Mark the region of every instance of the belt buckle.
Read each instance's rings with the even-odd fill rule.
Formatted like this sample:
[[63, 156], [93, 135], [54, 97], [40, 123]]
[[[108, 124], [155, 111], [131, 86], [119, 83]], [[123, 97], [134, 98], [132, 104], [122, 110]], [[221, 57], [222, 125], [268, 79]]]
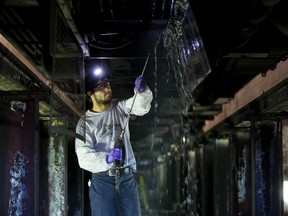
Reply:
[[111, 168], [110, 170], [109, 168], [108, 173], [108, 175], [111, 176], [115, 176], [115, 169], [113, 173]]

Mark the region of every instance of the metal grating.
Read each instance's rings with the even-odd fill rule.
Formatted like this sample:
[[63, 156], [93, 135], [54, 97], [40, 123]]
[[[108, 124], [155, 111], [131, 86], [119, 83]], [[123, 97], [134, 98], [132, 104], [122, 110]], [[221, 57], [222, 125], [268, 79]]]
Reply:
[[[53, 58], [53, 65], [51, 75], [52, 87], [50, 102], [51, 109], [50, 110], [50, 126], [51, 132], [61, 133], [75, 136], [75, 128], [79, 118], [84, 113], [85, 109], [84, 78], [84, 62], [83, 55], [75, 37], [62, 15], [56, 3], [52, 6], [51, 13], [51, 22], [50, 52]], [[69, 109], [60, 102], [64, 100]], [[65, 98], [62, 98], [61, 95], [65, 95]], [[61, 94], [54, 94], [58, 92]]]
[[77, 40], [74, 35], [65, 19], [65, 18], [62, 14], [60, 9], [59, 8], [55, 1], [51, 8], [50, 21], [50, 52], [54, 58], [82, 58], [83, 54]]

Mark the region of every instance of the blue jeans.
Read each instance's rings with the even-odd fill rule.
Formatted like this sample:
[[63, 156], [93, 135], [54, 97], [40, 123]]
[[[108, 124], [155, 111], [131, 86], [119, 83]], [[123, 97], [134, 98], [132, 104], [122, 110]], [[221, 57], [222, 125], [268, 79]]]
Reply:
[[141, 214], [139, 197], [138, 188], [137, 182], [135, 181], [133, 173], [128, 173], [120, 176], [120, 183], [119, 190], [120, 191], [116, 192], [115, 187], [115, 177], [101, 174], [92, 174], [91, 185], [89, 189], [91, 212], [91, 216], [140, 216]]

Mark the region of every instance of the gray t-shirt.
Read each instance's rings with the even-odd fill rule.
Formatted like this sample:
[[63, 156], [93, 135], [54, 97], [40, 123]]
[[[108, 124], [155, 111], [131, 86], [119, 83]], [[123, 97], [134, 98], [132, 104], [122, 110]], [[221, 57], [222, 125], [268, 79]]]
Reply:
[[[76, 132], [79, 136], [75, 139], [75, 149], [80, 167], [93, 173], [102, 172], [107, 170], [113, 167], [113, 163], [109, 164], [106, 163], [105, 159], [109, 152], [114, 148], [115, 144], [119, 138], [122, 131], [125, 126], [125, 133], [122, 140], [125, 146], [125, 159], [123, 167], [129, 166], [132, 169], [136, 171], [136, 162], [130, 140], [129, 123], [128, 119], [130, 110], [133, 103], [131, 114], [141, 116], [149, 112], [151, 106], [151, 102], [153, 98], [151, 90], [148, 87], [147, 90], [142, 93], [137, 93], [134, 99], [135, 95], [127, 100], [119, 101], [113, 101], [110, 107], [106, 111], [99, 113], [93, 112], [88, 110], [79, 120], [76, 128]], [[83, 140], [78, 137], [83, 137]]]

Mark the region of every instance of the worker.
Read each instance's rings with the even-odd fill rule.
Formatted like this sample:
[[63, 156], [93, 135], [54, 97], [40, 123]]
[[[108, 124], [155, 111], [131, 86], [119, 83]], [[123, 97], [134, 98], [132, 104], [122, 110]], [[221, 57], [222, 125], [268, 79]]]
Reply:
[[[91, 212], [91, 216], [112, 216], [116, 215], [127, 216], [136, 216], [141, 215], [141, 211], [139, 198], [138, 185], [134, 176], [137, 170], [137, 166], [134, 154], [130, 140], [129, 123], [129, 119], [130, 115], [142, 116], [148, 113], [151, 107], [151, 103], [153, 98], [152, 92], [142, 76], [137, 77], [135, 81], [134, 94], [131, 98], [123, 100], [118, 100], [112, 99], [112, 91], [109, 80], [103, 76], [97, 77], [89, 76], [85, 82], [85, 90], [87, 97], [92, 104], [91, 108], [86, 111], [85, 115], [80, 118], [76, 127], [76, 133], [86, 139], [75, 138], [75, 149], [80, 167], [92, 173], [91, 176], [91, 183], [89, 189], [89, 193]], [[117, 172], [119, 176], [118, 182], [115, 180]], [[120, 141], [122, 145], [121, 148], [116, 144]], [[119, 161], [123, 163], [115, 163]]]

